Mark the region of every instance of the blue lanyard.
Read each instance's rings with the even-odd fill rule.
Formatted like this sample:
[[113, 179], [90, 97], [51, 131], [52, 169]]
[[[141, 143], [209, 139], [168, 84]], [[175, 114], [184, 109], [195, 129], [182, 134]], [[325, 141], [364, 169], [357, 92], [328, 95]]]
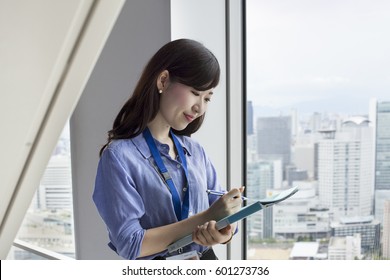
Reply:
[[171, 131], [170, 133], [179, 156], [183, 166], [187, 183], [183, 189], [184, 195], [183, 203], [181, 206], [180, 197], [176, 189], [173, 181], [161, 157], [160, 153], [157, 148], [156, 144], [148, 128], [143, 131], [143, 135], [148, 145], [152, 155], [156, 163], [159, 170], [170, 190], [172, 197], [173, 204], [176, 216], [179, 221], [188, 217], [189, 209], [189, 190], [187, 163], [183, 148], [179, 142], [176, 136]]

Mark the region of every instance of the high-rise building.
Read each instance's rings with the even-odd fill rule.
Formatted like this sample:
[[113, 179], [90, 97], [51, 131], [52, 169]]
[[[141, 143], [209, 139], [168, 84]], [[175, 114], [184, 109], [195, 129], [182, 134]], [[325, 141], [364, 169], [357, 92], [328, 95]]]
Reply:
[[39, 187], [36, 194], [36, 199], [35, 208], [42, 209], [65, 209], [72, 210], [72, 190], [70, 164], [70, 156], [55, 155], [57, 156], [52, 156], [50, 160], [43, 176]]
[[247, 101], [247, 113], [246, 117], [247, 117], [246, 123], [247, 123], [246, 129], [247, 131], [247, 135], [251, 135], [254, 134], [253, 119], [254, 121], [253, 106], [252, 101]]
[[319, 198], [322, 205], [329, 208], [334, 214], [335, 218], [346, 216], [365, 216], [372, 215], [373, 204], [374, 164], [374, 159], [372, 155], [373, 135], [371, 127], [368, 126], [368, 120], [364, 118], [353, 118], [344, 122], [341, 131], [324, 131], [325, 137], [316, 144], [318, 153], [317, 158], [319, 189]]
[[386, 102], [378, 102], [376, 108], [376, 146], [375, 183], [375, 190], [390, 190], [390, 101]]
[[382, 250], [383, 258], [388, 259], [390, 259], [390, 200], [388, 200], [384, 202], [384, 206], [383, 217], [384, 217], [383, 221], [383, 230], [382, 243], [383, 241]]
[[384, 207], [383, 204], [385, 200], [390, 199], [390, 101], [379, 102], [373, 98], [370, 103], [370, 119], [375, 132], [375, 148], [374, 152], [375, 156], [375, 218], [384, 223], [383, 218], [383, 211]]
[[301, 134], [297, 137], [295, 142], [293, 144], [291, 152], [292, 152], [292, 158], [291, 160], [296, 168], [302, 170], [306, 170], [310, 178], [314, 178], [315, 164], [315, 139], [313, 135], [316, 135], [312, 133], [308, 133], [306, 134]]
[[276, 161], [276, 163], [270, 161], [257, 161], [248, 163], [247, 170], [247, 182], [248, 186], [247, 192], [250, 197], [254, 199], [260, 199], [266, 197], [266, 189], [271, 189], [275, 187], [274, 182], [275, 184], [275, 173], [277, 173], [277, 170], [275, 170], [275, 165], [278, 166]]
[[[276, 187], [280, 188], [282, 182], [281, 177], [281, 165], [280, 161], [256, 161], [252, 162], [249, 162], [247, 168], [247, 194], [250, 198], [257, 199], [265, 198], [267, 195], [267, 190], [272, 189]], [[259, 215], [255, 215], [249, 218], [248, 219], [248, 231], [250, 236], [254, 238], [264, 238], [272, 236], [272, 212], [265, 208]]]
[[257, 119], [257, 150], [258, 156], [262, 159], [270, 159], [274, 160], [277, 159], [281, 159], [283, 164], [283, 171], [287, 165], [290, 164], [291, 154], [291, 117], [282, 117], [262, 117]]
[[307, 129], [312, 132], [316, 132], [321, 129], [321, 121], [322, 117], [320, 113], [316, 112], [314, 113], [313, 113], [310, 119], [308, 128]]
[[297, 109], [292, 109], [291, 112], [291, 131], [292, 139], [294, 139], [298, 136], [299, 128], [299, 120], [298, 113]]

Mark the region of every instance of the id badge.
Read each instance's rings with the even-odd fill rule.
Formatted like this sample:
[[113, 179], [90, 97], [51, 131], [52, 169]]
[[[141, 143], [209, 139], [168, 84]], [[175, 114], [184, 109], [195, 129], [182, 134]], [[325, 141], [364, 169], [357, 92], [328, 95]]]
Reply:
[[181, 254], [175, 255], [176, 256], [167, 257], [166, 260], [199, 260], [199, 256], [197, 251], [195, 250]]

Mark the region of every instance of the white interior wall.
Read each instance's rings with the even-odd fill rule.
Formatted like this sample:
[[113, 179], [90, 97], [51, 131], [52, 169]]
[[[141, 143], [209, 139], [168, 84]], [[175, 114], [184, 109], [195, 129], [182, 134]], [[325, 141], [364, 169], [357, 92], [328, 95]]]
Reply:
[[202, 127], [194, 136], [203, 146], [215, 165], [222, 185], [226, 187], [226, 123], [226, 48], [225, 25], [225, 0], [219, 0], [210, 1], [206, 0], [191, 1], [171, 0], [171, 10], [172, 40], [180, 38], [188, 38], [197, 40], [203, 44], [214, 53], [220, 63], [221, 71], [221, 76], [220, 83], [214, 91], [213, 97], [208, 109], [204, 123]]

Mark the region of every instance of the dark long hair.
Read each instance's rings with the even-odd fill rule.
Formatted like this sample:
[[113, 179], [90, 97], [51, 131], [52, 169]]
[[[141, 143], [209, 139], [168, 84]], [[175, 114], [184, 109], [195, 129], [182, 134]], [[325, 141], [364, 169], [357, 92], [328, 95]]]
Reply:
[[[134, 137], [138, 135], [146, 128], [147, 124], [155, 118], [159, 110], [160, 96], [157, 87], [157, 80], [158, 76], [162, 71], [167, 70], [171, 81], [178, 82], [191, 87], [199, 91], [204, 91], [218, 86], [220, 75], [220, 69], [219, 64], [215, 56], [202, 44], [196, 41], [188, 39], [180, 39], [168, 43], [159, 49], [155, 55], [150, 60], [146, 66], [131, 96], [123, 106], [114, 121], [113, 127], [108, 133], [108, 138], [107, 142], [100, 151], [100, 156], [108, 144], [115, 139], [126, 139]], [[198, 130], [201, 126], [204, 119], [204, 114], [189, 124], [184, 130], [173, 132], [179, 135], [190, 135]]]

